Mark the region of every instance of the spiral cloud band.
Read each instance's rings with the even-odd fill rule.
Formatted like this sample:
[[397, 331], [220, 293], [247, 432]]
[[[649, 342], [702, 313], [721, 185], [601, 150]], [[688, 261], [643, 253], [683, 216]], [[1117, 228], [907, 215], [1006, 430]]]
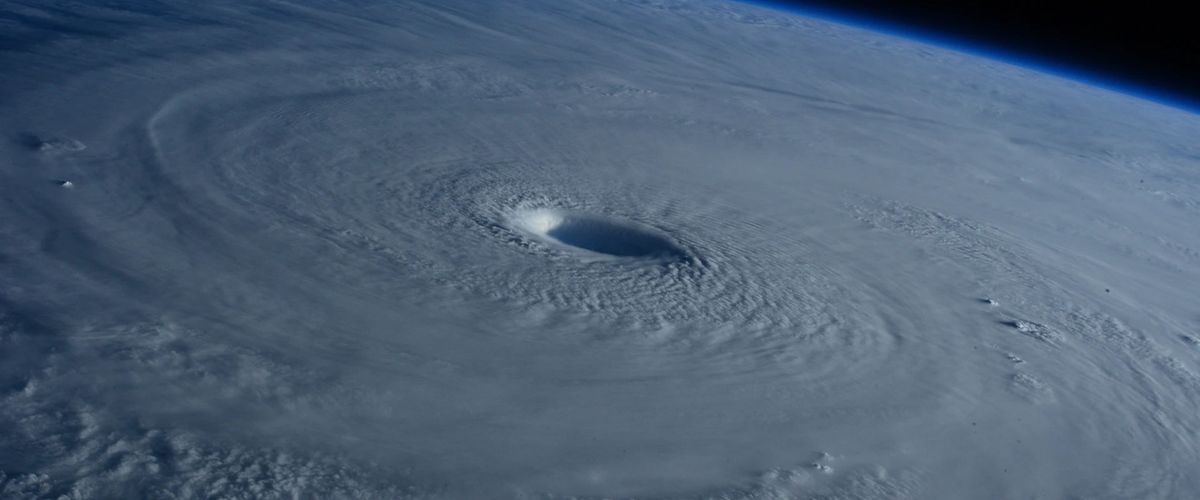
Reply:
[[163, 2], [9, 2], [0, 39], [0, 238], [0, 496], [12, 498], [1186, 498], [1200, 490], [1200, 311], [1196, 299], [1200, 277], [1200, 118], [1181, 110], [938, 47], [745, 4], [673, 0], [472, 2], [366, 1]]

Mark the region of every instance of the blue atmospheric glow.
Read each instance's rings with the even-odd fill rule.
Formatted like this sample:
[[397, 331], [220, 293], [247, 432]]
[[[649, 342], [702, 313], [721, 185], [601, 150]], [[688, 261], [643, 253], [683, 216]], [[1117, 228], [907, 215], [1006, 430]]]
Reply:
[[815, 5], [799, 5], [767, 0], [746, 0], [745, 3], [871, 31], [984, 58], [1058, 77], [1200, 115], [1200, 104], [1187, 97], [1141, 85], [1124, 82], [1106, 75], [1068, 67], [1005, 50], [1001, 48], [898, 23], [894, 23], [883, 19], [852, 14]]

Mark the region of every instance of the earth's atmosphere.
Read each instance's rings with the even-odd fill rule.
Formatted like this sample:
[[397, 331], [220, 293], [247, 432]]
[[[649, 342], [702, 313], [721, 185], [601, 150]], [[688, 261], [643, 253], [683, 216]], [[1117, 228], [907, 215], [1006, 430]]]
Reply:
[[1200, 116], [1003, 63], [763, 7], [714, 1], [89, 1], [4, 0], [0, 7], [0, 491], [3, 498], [277, 498], [1196, 498], [1200, 480]]

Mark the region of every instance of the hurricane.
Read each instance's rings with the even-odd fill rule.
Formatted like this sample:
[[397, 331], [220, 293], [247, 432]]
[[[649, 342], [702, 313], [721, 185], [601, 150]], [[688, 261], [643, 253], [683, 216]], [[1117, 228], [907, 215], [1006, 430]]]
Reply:
[[1200, 324], [1200, 115], [1081, 82], [911, 39], [754, 4], [707, 0], [528, 0], [501, 3], [415, 0], [129, 1], [9, 1], [0, 2], [0, 496], [7, 498], [1191, 498], [1200, 487]]

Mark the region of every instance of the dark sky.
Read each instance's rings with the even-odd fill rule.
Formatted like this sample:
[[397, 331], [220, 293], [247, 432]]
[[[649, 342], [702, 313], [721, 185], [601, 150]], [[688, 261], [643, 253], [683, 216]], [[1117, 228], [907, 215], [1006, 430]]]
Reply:
[[1116, 6], [1099, 2], [1085, 9], [1055, 0], [1031, 1], [1023, 0], [975, 2], [949, 1], [810, 0], [806, 1], [765, 1], [764, 4], [792, 4], [802, 10], [889, 27], [894, 31], [920, 33], [925, 38], [962, 41], [991, 53], [1006, 54], [1010, 60], [1025, 61], [1044, 67], [1053, 67], [1064, 73], [1194, 109], [1200, 109], [1200, 17], [1186, 11], [1187, 2], [1135, 1]]

